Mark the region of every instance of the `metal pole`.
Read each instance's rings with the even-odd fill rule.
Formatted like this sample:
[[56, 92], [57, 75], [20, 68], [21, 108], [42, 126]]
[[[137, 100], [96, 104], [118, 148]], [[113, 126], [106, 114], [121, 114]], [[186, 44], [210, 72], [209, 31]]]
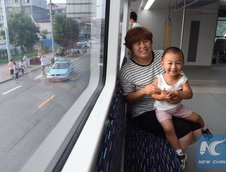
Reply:
[[55, 55], [54, 43], [54, 39], [53, 26], [53, 18], [52, 11], [52, 7], [53, 3], [52, 5], [52, 0], [50, 0], [50, 15], [51, 29], [51, 34], [52, 40], [51, 38], [52, 42], [52, 46], [53, 58]]
[[181, 32], [180, 45], [180, 49], [182, 49], [183, 40], [184, 32], [184, 25], [185, 21], [186, 7], [186, 0], [184, 0], [184, 5], [183, 12], [182, 23]]
[[2, 4], [3, 19], [4, 25], [5, 35], [6, 41], [7, 53], [8, 57], [8, 61], [10, 61], [11, 57], [11, 53], [9, 39], [8, 26], [7, 22], [7, 18], [6, 9], [5, 0], [1, 0]]

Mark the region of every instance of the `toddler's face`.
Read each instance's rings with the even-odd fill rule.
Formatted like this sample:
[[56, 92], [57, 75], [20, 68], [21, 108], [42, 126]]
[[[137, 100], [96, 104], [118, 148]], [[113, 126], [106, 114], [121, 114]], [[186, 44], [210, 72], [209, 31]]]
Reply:
[[181, 73], [184, 63], [184, 61], [180, 54], [176, 53], [168, 52], [170, 53], [166, 53], [162, 61], [162, 65], [165, 70], [165, 72], [171, 75], [176, 75]]

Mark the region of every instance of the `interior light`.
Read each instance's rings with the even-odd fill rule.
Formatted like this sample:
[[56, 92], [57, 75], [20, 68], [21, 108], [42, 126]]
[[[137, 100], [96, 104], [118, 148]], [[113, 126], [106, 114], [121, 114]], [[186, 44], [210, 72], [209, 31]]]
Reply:
[[150, 6], [151, 7], [155, 0], [148, 0], [148, 1], [145, 6], [144, 9], [145, 10], [149, 10]]

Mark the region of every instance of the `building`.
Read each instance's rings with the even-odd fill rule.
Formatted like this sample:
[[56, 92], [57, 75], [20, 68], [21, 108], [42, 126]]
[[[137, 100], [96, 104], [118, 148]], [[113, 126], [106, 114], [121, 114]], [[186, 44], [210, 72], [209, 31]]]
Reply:
[[[88, 40], [92, 38], [90, 37], [96, 37], [95, 34], [99, 35], [100, 30], [98, 22], [99, 23], [101, 23], [102, 18], [104, 18], [103, 15], [106, 12], [102, 11], [101, 5], [102, 6], [106, 5], [104, 4], [100, 4], [103, 3], [96, 0], [68, 0], [66, 1], [67, 3], [67, 17], [71, 18], [78, 21], [80, 24], [80, 39], [83, 40]], [[90, 28], [91, 28], [91, 25], [93, 25], [92, 33], [90, 29]], [[98, 26], [97, 28], [93, 27], [97, 25]]]
[[[46, 18], [48, 19], [40, 20], [42, 19], [36, 20], [37, 25], [40, 27], [40, 31], [42, 32], [43, 31], [47, 31], [48, 34], [47, 35], [46, 34], [47, 38], [51, 38], [51, 25], [50, 18]], [[52, 14], [54, 19], [54, 15], [59, 14], [59, 13], [66, 14], [66, 4], [64, 3], [52, 3]], [[51, 4], [48, 4], [48, 9], [50, 5]]]
[[[9, 0], [5, 0], [6, 12], [7, 15], [9, 15], [12, 13], [19, 12], [17, 13], [22, 12], [23, 14], [30, 15], [31, 15], [35, 21], [37, 20], [44, 19], [48, 19], [49, 17], [48, 13], [48, 9], [46, 0]], [[0, 23], [4, 23], [3, 22], [2, 6], [0, 6], [0, 16], [1, 14], [0, 20], [1, 18]]]
[[80, 18], [84, 18], [85, 17], [89, 18], [94, 15], [95, 11], [95, 8], [93, 0], [67, 0], [67, 16], [71, 18], [76, 18], [76, 19]]
[[55, 14], [61, 13], [66, 14], [66, 3], [54, 3], [52, 7], [52, 11], [54, 17]]

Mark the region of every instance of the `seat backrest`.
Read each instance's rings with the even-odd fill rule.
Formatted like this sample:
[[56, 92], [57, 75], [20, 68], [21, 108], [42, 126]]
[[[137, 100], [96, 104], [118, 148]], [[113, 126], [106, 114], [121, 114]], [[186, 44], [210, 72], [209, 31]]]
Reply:
[[215, 42], [215, 44], [214, 48], [218, 50], [225, 50], [226, 48], [226, 39], [222, 38], [217, 38]]

